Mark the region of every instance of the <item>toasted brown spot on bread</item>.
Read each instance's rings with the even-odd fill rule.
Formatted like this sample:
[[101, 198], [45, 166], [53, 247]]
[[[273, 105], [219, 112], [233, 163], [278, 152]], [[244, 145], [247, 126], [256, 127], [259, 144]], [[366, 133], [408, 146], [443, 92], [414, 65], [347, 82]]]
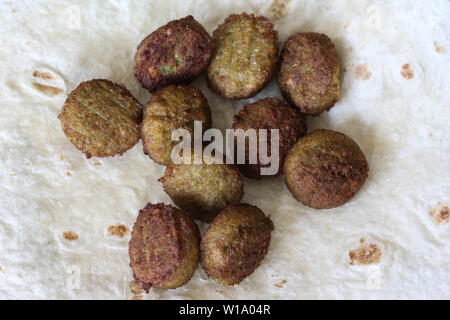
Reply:
[[33, 76], [39, 78], [43, 79], [44, 80], [51, 80], [57, 78], [54, 75], [48, 72], [43, 72], [36, 70], [33, 72]]
[[374, 243], [365, 243], [365, 239], [360, 239], [360, 247], [357, 248], [349, 252], [350, 262], [351, 265], [357, 264], [358, 265], [364, 265], [375, 264], [380, 262], [382, 257], [382, 252], [378, 245]]
[[368, 68], [368, 63], [367, 62], [360, 64], [356, 65], [355, 69], [354, 71], [357, 79], [362, 80], [368, 80], [371, 76], [372, 75], [369, 69]]
[[408, 80], [412, 79], [414, 76], [414, 72], [409, 63], [405, 64], [401, 67], [401, 73], [402, 77], [403, 77]]
[[283, 288], [284, 284], [288, 283], [287, 282], [287, 280], [284, 280], [279, 283], [275, 284], [275, 286], [279, 288]]
[[442, 45], [441, 47], [435, 40], [434, 42], [435, 50], [436, 52], [441, 54], [446, 52], [446, 50], [445, 46]]
[[60, 88], [51, 86], [45, 85], [38, 83], [33, 82], [32, 84], [34, 88], [43, 93], [51, 97], [55, 96], [63, 92], [64, 90]]
[[66, 175], [69, 176], [73, 175], [70, 173], [72, 172], [67, 171], [66, 170]]
[[63, 160], [65, 159], [63, 155], [60, 155], [60, 160], [64, 161]]
[[66, 240], [71, 241], [78, 240], [79, 236], [75, 232], [71, 231], [65, 231], [64, 233], [63, 231], [63, 236]]
[[132, 297], [132, 300], [142, 300], [143, 299], [142, 295], [136, 295]]
[[445, 224], [449, 222], [450, 218], [450, 211], [448, 206], [444, 205], [440, 202], [438, 202], [430, 212], [431, 217], [433, 221], [437, 224]]
[[92, 164], [95, 166], [100, 166], [103, 164], [101, 162], [97, 161]]
[[129, 229], [127, 226], [123, 225], [112, 225], [114, 226], [109, 226], [107, 230], [108, 231], [108, 235], [113, 236], [120, 237], [118, 238], [123, 238], [129, 230]]

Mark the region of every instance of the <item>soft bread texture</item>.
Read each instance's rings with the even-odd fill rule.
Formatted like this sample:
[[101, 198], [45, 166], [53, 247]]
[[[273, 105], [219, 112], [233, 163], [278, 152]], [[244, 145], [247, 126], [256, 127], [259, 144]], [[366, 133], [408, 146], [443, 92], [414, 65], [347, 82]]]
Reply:
[[[6, 0], [0, 4], [1, 70], [0, 117], [0, 298], [104, 299], [121, 298], [166, 299], [185, 298], [207, 299], [400, 298], [450, 298], [450, 225], [447, 221], [450, 198], [449, 92], [450, 42], [448, 36], [450, 3], [445, 0], [414, 2], [403, 0], [386, 2], [354, 1], [208, 1], [173, 0], [120, 2], [62, 1], [30, 1], [25, 7]], [[151, 95], [140, 86], [134, 75], [134, 57], [137, 45], [150, 33], [171, 20], [191, 14], [211, 33], [229, 14], [243, 12], [268, 16], [278, 33], [280, 44], [295, 32], [308, 31], [326, 33], [336, 46], [341, 66], [341, 98], [329, 112], [307, 119], [310, 130], [325, 128], [341, 132], [355, 140], [365, 154], [370, 166], [370, 174], [363, 187], [351, 201], [339, 208], [317, 211], [297, 202], [284, 185], [282, 177], [260, 181], [246, 180], [243, 201], [258, 207], [269, 216], [275, 226], [268, 254], [255, 271], [238, 286], [226, 287], [208, 278], [199, 267], [190, 282], [175, 290], [152, 289], [147, 296], [132, 283], [127, 244], [138, 212], [147, 202], [173, 204], [157, 179], [162, 176], [165, 168], [151, 161], [142, 151], [141, 143], [119, 157], [86, 159], [64, 136], [57, 117], [67, 96], [80, 82], [95, 78], [105, 78], [125, 85], [141, 103], [146, 103]], [[269, 96], [281, 96], [275, 78], [253, 99], [233, 101], [221, 99], [207, 88], [202, 75], [194, 84], [204, 92], [212, 110], [213, 126], [223, 130], [231, 126], [233, 117], [244, 104]], [[116, 225], [126, 226], [127, 232], [114, 235], [107, 230]]]

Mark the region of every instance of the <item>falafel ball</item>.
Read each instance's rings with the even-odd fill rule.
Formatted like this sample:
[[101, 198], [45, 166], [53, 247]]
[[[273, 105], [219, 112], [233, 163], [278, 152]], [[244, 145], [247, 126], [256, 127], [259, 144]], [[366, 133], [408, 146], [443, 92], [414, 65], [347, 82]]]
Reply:
[[349, 137], [341, 133], [329, 130], [315, 130], [298, 141], [288, 153], [284, 164], [285, 182], [295, 199], [312, 208], [319, 209], [333, 208], [342, 205], [352, 198], [362, 186], [368, 176], [369, 168], [365, 156], [357, 144]]
[[171, 85], [159, 91], [154, 92], [144, 111], [144, 118], [141, 127], [141, 134], [145, 153], [156, 162], [163, 165], [168, 165], [172, 163], [171, 156], [172, 148], [179, 143], [176, 141], [172, 141], [172, 132], [177, 129], [182, 128], [188, 130], [193, 140], [194, 134], [194, 121], [203, 121], [202, 130], [205, 131], [211, 127], [211, 113], [210, 108], [206, 99], [201, 91], [193, 86], [177, 85], [179, 86]]
[[101, 79], [96, 79], [83, 82], [69, 94], [58, 117], [61, 122], [62, 130], [73, 145], [84, 153], [87, 158], [120, 155], [134, 146], [140, 140], [139, 127], [142, 117], [142, 106], [130, 93], [125, 86]]
[[244, 181], [238, 169], [234, 166], [226, 164], [208, 164], [204, 162], [201, 164], [187, 164], [169, 165], [166, 169], [164, 174], [159, 180], [163, 185], [165, 191], [179, 208], [184, 210], [194, 218], [206, 222], [211, 222], [219, 212], [228, 205], [240, 201], [244, 192]]
[[207, 70], [207, 77], [208, 83], [211, 89], [222, 97], [230, 99], [242, 99], [251, 97], [255, 95], [269, 82], [275, 70], [278, 46], [277, 42], [278, 36], [269, 20], [262, 16], [256, 16], [252, 14], [241, 13], [240, 15], [232, 14], [213, 32], [214, 50], [214, 56]]
[[254, 272], [264, 258], [268, 251], [270, 245], [271, 233], [274, 229], [273, 223], [260, 209], [255, 206], [239, 203], [241, 204], [233, 204], [227, 207], [216, 217], [202, 237], [200, 247], [200, 260], [203, 267], [208, 276], [225, 285], [234, 285], [238, 284], [247, 277]]
[[[279, 129], [279, 147], [277, 151], [279, 158], [279, 166], [275, 175], [280, 175], [282, 172], [283, 165], [286, 154], [296, 141], [305, 135], [307, 130], [307, 125], [306, 120], [302, 113], [295, 108], [290, 106], [284, 101], [278, 98], [265, 98], [249, 104], [245, 105], [238, 115], [234, 115], [232, 128], [235, 130], [240, 129], [246, 131], [249, 129], [254, 129], [256, 133], [256, 142], [259, 147], [259, 129], [267, 129], [267, 154], [271, 157], [271, 129]], [[271, 166], [271, 164], [262, 164], [258, 153], [256, 164], [249, 164], [250, 156], [249, 139], [246, 137], [245, 164], [237, 164], [240, 170], [247, 178], [256, 178], [267, 177], [261, 174], [261, 168]], [[237, 146], [238, 139], [235, 135], [235, 146]], [[254, 151], [259, 151], [258, 146]]]
[[278, 74], [278, 80], [280, 88], [285, 98], [291, 103], [298, 107], [302, 112], [312, 115], [317, 115], [324, 111], [327, 111], [339, 100], [340, 94], [339, 63], [337, 53], [334, 45], [330, 38], [324, 34], [310, 32], [308, 33], [297, 33], [289, 38], [282, 49], [280, 68]]
[[129, 245], [130, 266], [132, 269], [135, 280], [140, 283], [147, 292], [151, 287], [169, 289], [180, 287], [189, 281], [197, 268], [199, 259], [199, 248], [200, 234], [197, 226], [189, 216], [182, 211], [169, 205], [149, 203], [140, 211], [133, 228]]
[[202, 71], [207, 67], [212, 57], [213, 49], [213, 43], [209, 35], [200, 23], [199, 23], [190, 15], [182, 19], [172, 21], [154, 31], [139, 44], [135, 58], [135, 63], [136, 77], [143, 87], [152, 92], [171, 84], [189, 83], [199, 76]]

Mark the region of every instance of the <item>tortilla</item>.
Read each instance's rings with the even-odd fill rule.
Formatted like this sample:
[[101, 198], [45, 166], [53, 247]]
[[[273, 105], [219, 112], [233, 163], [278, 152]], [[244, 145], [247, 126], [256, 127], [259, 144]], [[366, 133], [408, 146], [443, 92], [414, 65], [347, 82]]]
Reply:
[[[0, 237], [0, 298], [103, 299], [269, 299], [450, 298], [450, 225], [448, 217], [450, 202], [450, 164], [449, 97], [450, 3], [444, 0], [411, 3], [405, 0], [385, 2], [359, 1], [236, 1], [111, 1], [107, 2], [42, 0], [20, 5], [10, 0], [0, 3], [1, 23], [0, 72]], [[364, 186], [352, 201], [339, 208], [319, 211], [303, 206], [290, 195], [281, 177], [259, 181], [247, 179], [243, 201], [257, 206], [271, 217], [275, 227], [269, 251], [259, 268], [238, 286], [225, 287], [210, 279], [200, 267], [189, 283], [175, 290], [152, 289], [147, 296], [133, 283], [127, 250], [131, 229], [139, 211], [147, 202], [173, 204], [157, 180], [165, 170], [145, 156], [140, 143], [122, 156], [86, 159], [64, 136], [57, 118], [67, 94], [83, 81], [101, 77], [124, 85], [145, 105], [150, 96], [134, 77], [133, 57], [140, 41], [155, 29], [171, 20], [192, 14], [210, 33], [230, 14], [245, 12], [268, 16], [279, 33], [280, 44], [297, 31], [313, 31], [327, 34], [337, 47], [342, 75], [341, 98], [329, 112], [308, 119], [309, 130], [324, 128], [342, 132], [356, 141], [368, 158], [370, 173]], [[269, 96], [281, 96], [275, 79], [253, 99], [233, 101], [220, 98], [209, 90], [203, 74], [194, 84], [204, 92], [212, 109], [213, 126], [223, 130], [232, 126], [232, 117], [246, 103]], [[199, 226], [204, 232], [206, 223]]]

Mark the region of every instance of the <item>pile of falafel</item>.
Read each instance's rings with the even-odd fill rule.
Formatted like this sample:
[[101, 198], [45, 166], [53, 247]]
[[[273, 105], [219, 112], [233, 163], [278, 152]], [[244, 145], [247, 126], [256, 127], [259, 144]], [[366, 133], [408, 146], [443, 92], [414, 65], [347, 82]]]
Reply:
[[[278, 98], [266, 98], [246, 105], [233, 119], [232, 129], [279, 129], [279, 167], [276, 175], [284, 174], [286, 185], [296, 200], [315, 209], [335, 208], [349, 201], [362, 186], [368, 175], [369, 167], [363, 152], [353, 140], [344, 134], [328, 130], [316, 130], [308, 134], [305, 115], [317, 115], [332, 108], [340, 97], [339, 61], [334, 45], [327, 35], [316, 33], [296, 33], [287, 40], [279, 53], [277, 33], [267, 18], [244, 13], [239, 15], [232, 14], [215, 30], [211, 38], [204, 28], [191, 16], [172, 21], [154, 31], [139, 44], [135, 58], [136, 79], [153, 94], [145, 108], [131, 94], [124, 85], [101, 79], [96, 79], [81, 83], [68, 97], [59, 116], [64, 133], [71, 142], [88, 157], [105, 157], [124, 154], [142, 138], [144, 152], [157, 163], [166, 166], [165, 174], [159, 179], [165, 191], [179, 208], [163, 204], [149, 204], [139, 212], [129, 243], [130, 264], [134, 277], [147, 291], [151, 288], [176, 288], [185, 284], [190, 280], [200, 262], [207, 275], [225, 285], [236, 285], [250, 275], [259, 265], [267, 253], [274, 228], [272, 221], [258, 208], [249, 204], [240, 203], [244, 190], [244, 177], [262, 179], [261, 168], [265, 166], [258, 158], [256, 164], [248, 161], [249, 153], [246, 149], [246, 163], [238, 165], [222, 164], [173, 164], [170, 153], [176, 144], [171, 138], [173, 130], [183, 128], [193, 134], [194, 121], [202, 121], [204, 131], [212, 126], [211, 111], [204, 94], [190, 83], [205, 71], [209, 88], [224, 99], [246, 99], [254, 96], [263, 89], [276, 73], [280, 90], [285, 100]], [[201, 236], [194, 219], [210, 223], [206, 232]]]

